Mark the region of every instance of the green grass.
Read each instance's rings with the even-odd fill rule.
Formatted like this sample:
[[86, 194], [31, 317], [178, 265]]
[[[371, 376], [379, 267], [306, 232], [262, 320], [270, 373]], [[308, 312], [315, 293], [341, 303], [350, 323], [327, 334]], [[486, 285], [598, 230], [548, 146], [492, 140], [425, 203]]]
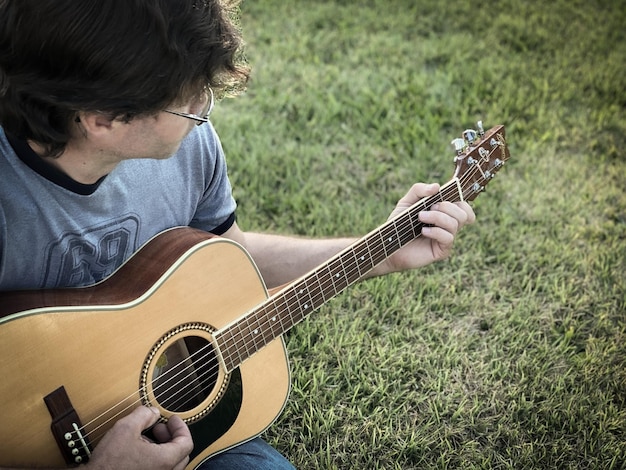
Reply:
[[450, 140], [482, 118], [486, 126], [505, 124], [512, 159], [474, 204], [478, 222], [460, 233], [453, 258], [418, 271], [369, 280], [349, 289], [289, 333], [287, 340], [293, 371], [293, 390], [285, 412], [264, 436], [301, 469], [519, 468], [626, 469], [626, 2], [567, 0], [548, 2], [512, 0], [494, 2], [415, 0], [265, 0], [243, 3], [242, 21], [253, 78], [245, 95], [219, 103], [213, 120], [223, 140], [239, 209], [239, 222], [244, 228], [316, 236], [363, 234], [383, 222], [397, 200], [413, 181], [448, 181], [453, 170]]

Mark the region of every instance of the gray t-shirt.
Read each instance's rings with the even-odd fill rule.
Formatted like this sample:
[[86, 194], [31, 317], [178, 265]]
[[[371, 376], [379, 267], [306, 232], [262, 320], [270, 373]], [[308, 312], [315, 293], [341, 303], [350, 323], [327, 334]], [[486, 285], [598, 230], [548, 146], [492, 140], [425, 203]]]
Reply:
[[20, 159], [0, 127], [0, 290], [85, 286], [100, 281], [111, 274], [143, 244], [159, 232], [177, 226], [190, 226], [209, 231], [225, 231], [233, 222], [236, 205], [233, 197], [221, 144], [211, 124], [197, 127], [186, 137], [177, 153], [166, 160], [142, 159], [124, 161], [96, 185], [77, 188], [63, 183], [62, 178], [52, 178], [24, 158]]

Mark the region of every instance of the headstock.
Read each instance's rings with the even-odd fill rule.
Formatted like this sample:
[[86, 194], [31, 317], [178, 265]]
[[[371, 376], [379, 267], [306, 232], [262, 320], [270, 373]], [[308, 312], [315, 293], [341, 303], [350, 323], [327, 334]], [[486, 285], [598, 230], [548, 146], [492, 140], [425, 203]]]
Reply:
[[461, 187], [463, 199], [470, 201], [475, 199], [510, 157], [509, 151], [506, 143], [504, 126], [498, 125], [485, 132], [483, 128], [482, 121], [478, 121], [477, 125], [478, 131], [469, 128], [462, 133], [462, 137], [452, 140], [451, 144], [455, 148], [456, 154], [454, 161], [456, 166], [454, 177], [458, 179]]

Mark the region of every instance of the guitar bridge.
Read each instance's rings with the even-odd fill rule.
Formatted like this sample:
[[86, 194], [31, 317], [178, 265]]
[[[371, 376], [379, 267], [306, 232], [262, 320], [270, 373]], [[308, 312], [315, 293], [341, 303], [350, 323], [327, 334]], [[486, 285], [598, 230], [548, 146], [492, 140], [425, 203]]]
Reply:
[[62, 386], [43, 398], [52, 418], [51, 429], [53, 434], [61, 452], [65, 460], [68, 465], [79, 465], [88, 462], [91, 455], [91, 446], [78, 416], [70, 401], [65, 388]]

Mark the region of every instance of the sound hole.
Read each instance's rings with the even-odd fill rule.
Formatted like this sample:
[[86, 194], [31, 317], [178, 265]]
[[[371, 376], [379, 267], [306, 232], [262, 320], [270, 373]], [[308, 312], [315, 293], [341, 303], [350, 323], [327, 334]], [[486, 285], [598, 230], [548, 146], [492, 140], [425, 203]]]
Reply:
[[159, 357], [152, 377], [154, 394], [159, 405], [165, 409], [175, 413], [187, 411], [199, 406], [211, 393], [216, 384], [218, 375], [218, 363], [213, 346], [207, 339], [196, 336], [188, 336], [177, 341], [170, 345]]

